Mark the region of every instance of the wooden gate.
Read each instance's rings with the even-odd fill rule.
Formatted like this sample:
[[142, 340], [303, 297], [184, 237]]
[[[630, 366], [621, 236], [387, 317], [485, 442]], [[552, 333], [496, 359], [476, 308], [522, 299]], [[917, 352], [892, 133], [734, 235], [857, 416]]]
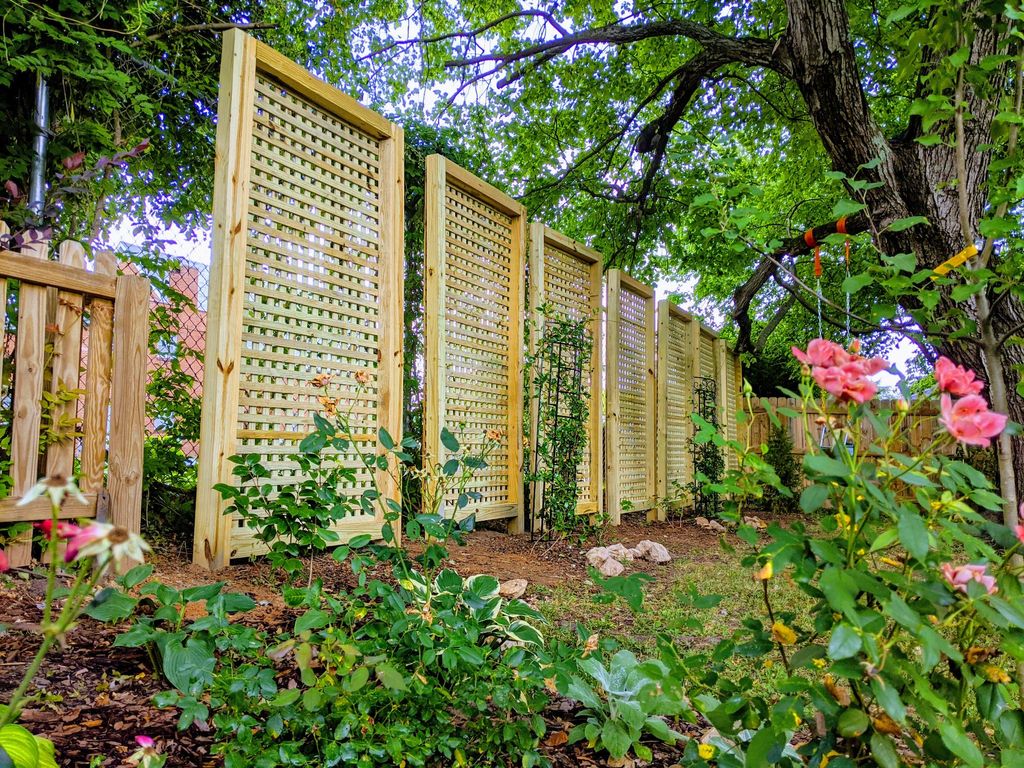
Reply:
[[[401, 438], [403, 291], [403, 135], [401, 129], [240, 30], [225, 32], [221, 75], [215, 176], [213, 246], [193, 560], [211, 569], [264, 550], [263, 544], [236, 517], [224, 515], [226, 505], [214, 485], [233, 482], [231, 456], [255, 453], [271, 472], [271, 490], [302, 478], [294, 459], [299, 443], [311, 429], [313, 414], [323, 410], [313, 383], [330, 378], [332, 392], [352, 406], [351, 439], [376, 445], [377, 429], [385, 427], [396, 440]], [[361, 533], [381, 534], [383, 512], [344, 519], [334, 528], [346, 539]], [[391, 470], [377, 469], [376, 482], [384, 495], [397, 500], [399, 491]], [[357, 470], [360, 487], [369, 483], [369, 473], [353, 453], [335, 459]]]
[[[48, 243], [26, 246], [20, 253], [0, 252], [0, 308], [7, 306], [8, 279], [19, 281], [13, 379], [11, 438], [12, 495], [0, 500], [0, 523], [29, 522], [51, 518], [49, 498], [39, 498], [22, 507], [17, 504], [42, 476], [72, 477], [77, 445], [81, 445], [78, 484], [88, 503], [66, 499], [59, 515], [62, 519], [96, 517], [98, 501], [105, 492], [109, 496], [108, 521], [137, 532], [140, 526], [150, 290], [148, 280], [137, 276], [117, 275], [113, 254], [97, 254], [94, 270], [84, 269], [84, 247], [68, 240], [59, 246], [59, 263], [47, 260]], [[26, 565], [31, 557], [31, 537], [26, 534], [6, 548], [12, 565]], [[44, 407], [44, 391], [52, 395]], [[0, 356], [0, 382], [4, 378]]]

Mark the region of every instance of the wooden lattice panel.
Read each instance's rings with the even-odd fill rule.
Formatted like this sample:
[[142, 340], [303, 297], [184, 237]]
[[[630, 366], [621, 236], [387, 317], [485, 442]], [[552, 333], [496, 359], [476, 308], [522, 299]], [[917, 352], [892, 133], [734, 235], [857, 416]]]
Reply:
[[700, 370], [700, 376], [705, 378], [716, 379], [716, 366], [714, 346], [714, 336], [706, 330], [702, 329], [700, 336], [699, 356]]
[[[587, 430], [587, 445], [584, 450], [578, 472], [579, 491], [577, 514], [600, 513], [602, 506], [601, 362], [602, 257], [600, 253], [536, 221], [531, 225], [529, 266], [530, 308], [532, 321], [530, 331], [530, 350], [534, 351], [543, 335], [545, 317], [540, 308], [546, 304], [555, 317], [561, 316], [573, 320], [588, 320], [592, 340], [589, 366], [583, 373], [583, 387], [589, 398], [589, 424]], [[539, 488], [535, 488], [531, 496], [531, 514], [539, 513], [542, 501]], [[534, 400], [531, 413], [532, 439], [536, 440], [538, 409]]]
[[[488, 456], [486, 468], [475, 472], [465, 491], [479, 496], [457, 514], [462, 517], [472, 514], [478, 519], [512, 518], [512, 527], [522, 526], [522, 424], [523, 284], [525, 240], [525, 211], [516, 201], [439, 155], [428, 157], [425, 202], [425, 299], [426, 373], [424, 433], [424, 460], [428, 466], [446, 461], [447, 453], [439, 438], [444, 426], [457, 436], [463, 449], [474, 453], [490, 435], [499, 438]], [[456, 491], [446, 499], [446, 512], [455, 513]]]
[[[683, 502], [688, 484], [692, 481], [692, 461], [691, 440], [693, 432], [692, 411], [693, 367], [697, 352], [692, 345], [694, 327], [700, 324], [667, 299], [658, 304], [658, 374], [657, 378], [658, 390], [658, 498], [664, 502]], [[663, 504], [659, 509], [659, 515], [663, 520], [667, 510]]]
[[[735, 441], [739, 438], [737, 413], [742, 406], [739, 399], [740, 389], [740, 363], [735, 354], [731, 350], [725, 349], [725, 396], [724, 401], [725, 423], [725, 436], [730, 440]], [[726, 468], [731, 469], [736, 469], [738, 465], [738, 460], [734, 450], [726, 449]]]
[[[365, 453], [375, 453], [377, 429], [384, 426], [396, 439], [400, 437], [402, 298], [402, 130], [239, 31], [225, 34], [218, 133], [209, 331], [207, 339], [195, 558], [209, 567], [221, 567], [231, 558], [259, 553], [262, 545], [239, 520], [226, 516], [213, 484], [232, 481], [227, 456], [256, 453], [269, 471], [269, 492], [304, 479], [295, 459], [299, 443], [312, 429], [314, 414], [351, 413], [351, 439]], [[340, 521], [335, 527], [344, 539], [360, 533], [380, 534], [383, 517], [381, 509]], [[354, 493], [372, 481], [354, 446], [346, 455], [330, 457], [334, 463], [358, 469]], [[395, 499], [398, 491], [389, 473], [379, 469], [375, 479], [384, 494]]]
[[608, 275], [607, 364], [606, 477], [607, 509], [612, 523], [617, 524], [625, 501], [630, 511], [650, 510], [654, 507], [656, 495], [656, 402], [655, 379], [655, 311], [653, 290], [617, 270], [609, 270]]

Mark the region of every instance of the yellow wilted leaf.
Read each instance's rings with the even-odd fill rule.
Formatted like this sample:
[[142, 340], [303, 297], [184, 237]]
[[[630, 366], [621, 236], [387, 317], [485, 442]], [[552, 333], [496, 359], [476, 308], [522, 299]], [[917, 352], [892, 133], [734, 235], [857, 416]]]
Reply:
[[764, 581], [772, 578], [774, 574], [773, 566], [773, 562], [769, 560], [754, 574], [754, 580]]
[[872, 719], [872, 723], [875, 730], [881, 733], [896, 736], [901, 735], [902, 730], [898, 724], [887, 714], [883, 712], [878, 715], [878, 717]]
[[796, 635], [795, 631], [784, 624], [780, 622], [775, 622], [771, 628], [771, 633], [774, 640], [778, 643], [785, 646], [792, 645], [796, 642]]

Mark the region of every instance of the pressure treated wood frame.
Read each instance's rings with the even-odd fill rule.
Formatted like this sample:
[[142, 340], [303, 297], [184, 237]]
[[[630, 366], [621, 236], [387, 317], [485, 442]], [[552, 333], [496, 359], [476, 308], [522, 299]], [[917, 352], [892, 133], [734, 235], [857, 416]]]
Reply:
[[[69, 478], [74, 474], [75, 438], [68, 437], [49, 444], [41, 457], [43, 387], [54, 393], [84, 390], [74, 399], [57, 406], [51, 414], [51, 423], [64, 423], [82, 413], [79, 485], [87, 503], [66, 498], [58, 515], [63, 519], [105, 516], [108, 522], [136, 532], [140, 530], [150, 290], [149, 281], [139, 276], [117, 275], [112, 253], [97, 254], [93, 270], [84, 268], [85, 249], [78, 242], [66, 241], [59, 246], [59, 262], [47, 260], [48, 243], [31, 244], [20, 253], [0, 251], [0, 307], [6, 306], [8, 279], [20, 280], [15, 360], [11, 454], [12, 495], [0, 500], [0, 524], [50, 519], [50, 499], [43, 497], [18, 507], [18, 503], [43, 475]], [[12, 565], [26, 566], [31, 558], [31, 539], [29, 535], [8, 544], [6, 552]], [[89, 317], [87, 338], [83, 332], [83, 314]], [[84, 389], [81, 384], [83, 362], [85, 366]], [[7, 231], [0, 221], [0, 235]]]
[[[605, 460], [606, 508], [612, 525], [619, 525], [623, 500], [630, 503], [630, 511], [650, 511], [649, 517], [653, 516], [657, 498], [657, 458], [656, 425], [657, 412], [655, 370], [655, 302], [653, 289], [616, 269], [607, 271], [606, 387]], [[641, 329], [629, 331], [637, 336], [631, 341], [638, 342], [642, 338], [644, 346], [640, 359], [635, 361], [635, 371], [625, 371], [629, 356], [636, 353], [635, 346], [622, 346], [628, 319], [623, 317], [624, 301], [639, 301], [642, 306], [643, 321]], [[642, 492], [630, 495], [624, 489], [622, 468], [626, 460], [643, 463], [644, 472]], [[644, 381], [632, 391], [623, 392], [621, 377], [624, 373], [639, 373]], [[624, 427], [628, 428], [634, 442], [643, 446], [642, 454], [634, 449], [632, 457], [623, 445]], [[627, 414], [626, 405], [634, 412]]]
[[[529, 304], [531, 321], [529, 337], [529, 351], [534, 353], [543, 334], [545, 317], [539, 308], [547, 302], [558, 311], [577, 320], [589, 315], [591, 319], [590, 329], [592, 338], [590, 368], [586, 373], [590, 395], [586, 473], [581, 480], [581, 498], [576, 509], [577, 514], [600, 514], [603, 508], [602, 482], [603, 478], [603, 438], [601, 426], [602, 384], [601, 354], [603, 346], [602, 327], [603, 255], [597, 251], [539, 222], [532, 222], [530, 228], [529, 263]], [[562, 260], [563, 266], [576, 267], [576, 283], [569, 285], [572, 275], [563, 276], [567, 283], [560, 286], [553, 285], [548, 262], [554, 259]], [[539, 410], [537, 400], [531, 401], [531, 452], [536, 449]], [[539, 514], [543, 501], [538, 482], [531, 492], [531, 518]], [[571, 294], [581, 289], [585, 290], [583, 294]]]
[[657, 451], [658, 459], [657, 482], [657, 496], [661, 503], [657, 507], [657, 519], [666, 520], [669, 503], [682, 504], [689, 495], [679, 499], [673, 480], [685, 489], [693, 478], [693, 459], [690, 443], [693, 434], [692, 403], [695, 358], [699, 368], [699, 348], [693, 346], [695, 328], [698, 344], [700, 339], [700, 322], [670, 301], [666, 299], [658, 302], [657, 315]]
[[[473, 423], [473, 431], [485, 423], [503, 433], [498, 458], [489, 459], [489, 468], [475, 474], [469, 489], [487, 493], [455, 514], [461, 518], [473, 514], [479, 520], [508, 518], [510, 531], [523, 531], [522, 365], [523, 359], [524, 273], [527, 229], [525, 208], [514, 199], [439, 154], [427, 157], [425, 200], [425, 385], [423, 450], [425, 467], [445, 463], [447, 451], [439, 439], [443, 426], [458, 434], [460, 423]], [[492, 381], [493, 396], [490, 403], [456, 402], [453, 392], [465, 393], [474, 374]], [[471, 446], [484, 435], [463, 434], [463, 442]], [[458, 287], [453, 265], [459, 261]], [[448, 499], [446, 511], [453, 512], [453, 499]]]
[[[385, 427], [396, 441], [401, 440], [403, 292], [403, 136], [402, 129], [238, 29], [224, 33], [220, 85], [213, 208], [212, 259], [193, 561], [213, 570], [226, 566], [232, 558], [259, 552], [256, 545], [224, 510], [227, 506], [213, 486], [233, 482], [231, 458], [245, 444], [262, 440], [272, 446], [297, 445], [307, 431], [290, 422], [287, 429], [240, 430], [241, 409], [261, 407], [247, 404], [241, 396], [243, 349], [255, 343], [245, 327], [253, 310], [246, 294], [254, 293], [286, 307], [293, 295], [275, 298], [269, 275], [289, 273], [292, 285], [322, 297], [323, 305], [353, 307], [350, 322], [325, 334], [320, 346], [308, 342], [266, 358], [290, 366], [300, 357], [309, 365], [302, 377], [308, 385], [315, 369], [326, 370], [317, 352], [359, 347], [371, 382], [365, 394], [369, 403], [356, 414], [364, 422], [351, 425], [354, 439], [375, 444], [376, 428]], [[362, 533], [380, 535], [384, 513], [380, 510], [343, 521], [336, 528], [344, 540]], [[366, 289], [345, 282], [323, 276], [328, 253], [332, 260], [328, 266], [359, 264], [366, 268]], [[352, 215], [329, 217], [326, 207], [335, 204], [365, 211], [377, 224], [373, 231], [351, 224]], [[398, 500], [400, 491], [390, 471], [378, 469], [375, 478], [384, 497]], [[273, 225], [300, 231], [285, 248], [274, 243]], [[263, 242], [281, 258], [250, 260], [250, 248]], [[337, 365], [331, 370], [350, 384], [358, 380], [350, 366]], [[332, 194], [325, 181], [346, 184], [344, 202]], [[324, 257], [315, 263], [301, 264], [302, 250]], [[266, 146], [279, 148], [273, 161], [257, 151]], [[281, 320], [274, 333], [289, 333], [293, 322]], [[286, 180], [276, 189], [265, 180], [275, 176]], [[375, 293], [376, 301], [367, 301], [359, 291]], [[314, 313], [321, 311], [312, 299], [304, 299]], [[294, 393], [295, 398], [313, 399], [314, 393]], [[336, 138], [332, 143], [321, 142], [313, 136]], [[263, 192], [255, 186], [262, 177]], [[270, 97], [282, 99], [276, 107]], [[272, 349], [286, 344], [265, 344]]]

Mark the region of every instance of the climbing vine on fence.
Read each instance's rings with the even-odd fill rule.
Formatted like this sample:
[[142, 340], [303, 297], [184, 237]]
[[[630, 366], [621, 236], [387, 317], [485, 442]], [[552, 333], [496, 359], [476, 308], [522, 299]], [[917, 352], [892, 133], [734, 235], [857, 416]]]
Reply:
[[539, 308], [544, 318], [543, 332], [526, 362], [528, 412], [537, 414], [531, 428], [537, 432], [526, 478], [532, 492], [540, 496], [539, 514], [533, 521], [532, 531], [562, 536], [587, 533], [593, 524], [587, 517], [576, 514], [579, 492], [579, 469], [588, 446], [589, 394], [583, 385], [590, 366], [591, 346], [590, 318], [574, 319], [555, 314], [548, 304]]

